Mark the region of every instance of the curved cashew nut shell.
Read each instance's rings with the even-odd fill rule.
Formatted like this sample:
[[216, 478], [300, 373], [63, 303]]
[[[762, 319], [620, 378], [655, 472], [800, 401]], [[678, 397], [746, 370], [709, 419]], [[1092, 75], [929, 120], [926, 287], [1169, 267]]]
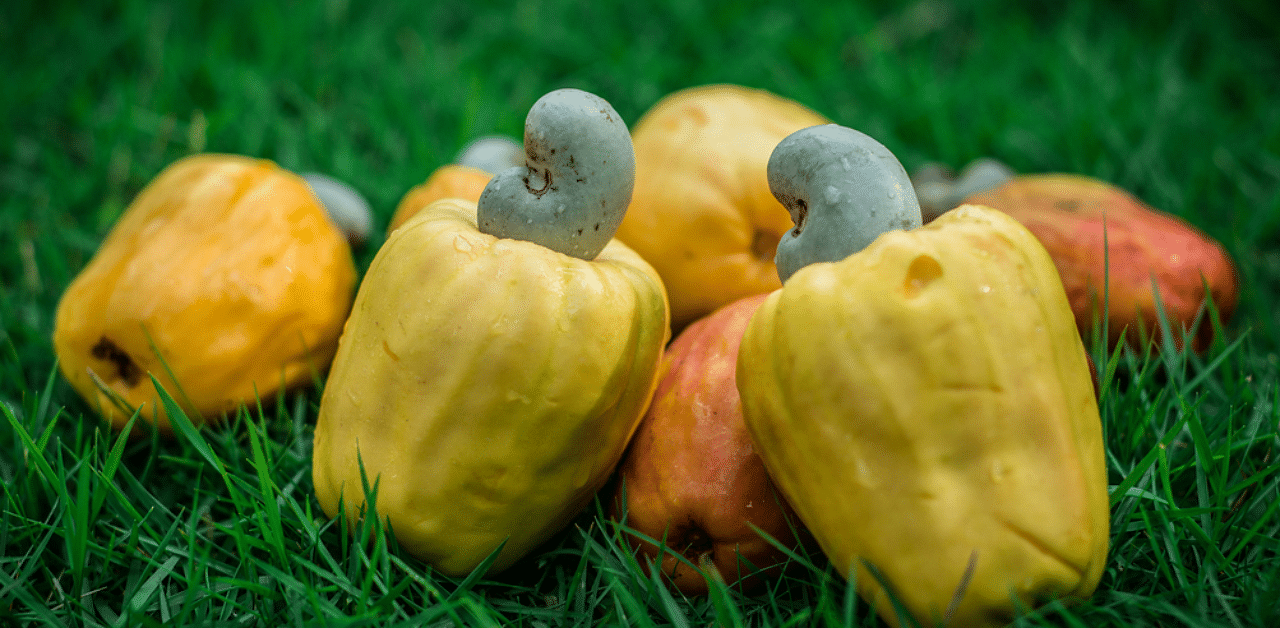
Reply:
[[853, 129], [834, 124], [826, 124], [802, 129], [783, 139], [772, 153], [766, 170], [771, 192], [788, 210], [796, 226], [781, 237], [774, 261], [783, 282], [803, 266], [817, 262], [838, 261], [864, 248], [883, 232], [898, 229], [911, 229], [922, 225], [921, 210], [910, 180], [904, 168], [889, 150], [871, 137]]
[[635, 158], [628, 127], [609, 103], [596, 95], [578, 89], [559, 89], [544, 96], [535, 103], [527, 116], [524, 139], [525, 164], [498, 173], [483, 191], [478, 204], [479, 230], [493, 236], [526, 240], [581, 259], [592, 260], [613, 237], [630, 201], [635, 179]]

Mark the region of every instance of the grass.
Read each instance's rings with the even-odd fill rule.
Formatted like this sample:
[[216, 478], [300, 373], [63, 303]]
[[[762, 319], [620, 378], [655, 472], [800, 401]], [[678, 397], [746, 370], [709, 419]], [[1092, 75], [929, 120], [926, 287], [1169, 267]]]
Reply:
[[[310, 493], [309, 448], [319, 395], [308, 390], [263, 400], [218, 428], [186, 429], [169, 441], [135, 423], [123, 433], [107, 429], [57, 374], [50, 338], [56, 300], [136, 192], [173, 159], [202, 149], [267, 157], [291, 169], [326, 171], [359, 187], [385, 226], [399, 197], [473, 137], [490, 131], [518, 135], [527, 106], [548, 89], [569, 85], [600, 93], [630, 122], [670, 90], [711, 82], [737, 82], [784, 94], [886, 143], [910, 170], [931, 159], [958, 166], [982, 154], [998, 156], [1021, 171], [1075, 171], [1111, 181], [1192, 222], [1224, 245], [1239, 265], [1242, 298], [1236, 314], [1202, 357], [1166, 349], [1149, 357], [1093, 350], [1105, 376], [1101, 399], [1112, 491], [1112, 551], [1098, 593], [1078, 606], [1049, 605], [1019, 625], [1120, 626], [1280, 626], [1280, 367], [1280, 98], [1279, 13], [1270, 3], [1039, 3], [738, 3], [716, 9], [676, 0], [640, 5], [527, 1], [500, 8], [462, 3], [354, 3], [334, 0], [322, 3], [14, 3], [0, 22], [6, 86], [0, 93], [0, 255], [0, 481], [0, 624], [48, 626], [219, 625], [877, 625], [876, 617], [819, 555], [797, 553], [787, 574], [753, 597], [720, 586], [699, 599], [670, 594], [648, 575], [595, 504], [533, 556], [500, 577], [444, 578], [403, 553], [373, 518], [352, 532], [325, 519]], [[379, 241], [357, 252], [364, 269]]]

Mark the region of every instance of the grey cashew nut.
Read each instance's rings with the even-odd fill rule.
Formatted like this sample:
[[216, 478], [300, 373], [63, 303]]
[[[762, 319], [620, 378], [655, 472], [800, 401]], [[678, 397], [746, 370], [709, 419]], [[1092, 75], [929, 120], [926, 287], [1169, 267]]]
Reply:
[[838, 261], [864, 248], [883, 232], [898, 229], [912, 229], [922, 225], [921, 210], [907, 173], [895, 156], [879, 142], [856, 130], [833, 123], [802, 129], [783, 139], [771, 154], [766, 170], [771, 192], [789, 211], [796, 226], [781, 237], [775, 257], [779, 276], [784, 283], [797, 270], [810, 263]]
[[372, 229], [372, 210], [369, 203], [360, 193], [350, 186], [330, 176], [313, 172], [299, 174], [323, 205], [330, 219], [345, 235], [350, 245], [355, 246], [362, 245], [367, 239]]
[[513, 139], [503, 135], [484, 135], [473, 140], [461, 149], [454, 161], [456, 164], [475, 168], [491, 173], [497, 173], [524, 163], [523, 150], [520, 144]]
[[970, 196], [1000, 186], [1017, 175], [1010, 167], [993, 158], [981, 157], [970, 162], [961, 172], [958, 177], [953, 175], [945, 165], [938, 163], [928, 163], [920, 167], [911, 177], [926, 223], [961, 204]]
[[560, 89], [543, 96], [532, 106], [526, 119], [524, 142], [526, 165], [514, 167], [497, 174], [485, 188], [478, 202], [479, 231], [499, 237], [527, 240], [580, 259], [592, 260], [613, 237], [630, 202], [635, 180], [635, 157], [630, 135], [625, 122], [605, 99], [578, 89]]

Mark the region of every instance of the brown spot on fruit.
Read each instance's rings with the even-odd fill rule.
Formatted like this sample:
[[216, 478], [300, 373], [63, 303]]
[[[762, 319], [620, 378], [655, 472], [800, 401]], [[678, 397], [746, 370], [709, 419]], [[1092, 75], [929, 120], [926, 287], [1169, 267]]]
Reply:
[[91, 349], [92, 356], [98, 359], [107, 361], [112, 363], [116, 371], [116, 378], [122, 380], [130, 387], [136, 386], [140, 379], [141, 371], [126, 352], [111, 340], [103, 336]]

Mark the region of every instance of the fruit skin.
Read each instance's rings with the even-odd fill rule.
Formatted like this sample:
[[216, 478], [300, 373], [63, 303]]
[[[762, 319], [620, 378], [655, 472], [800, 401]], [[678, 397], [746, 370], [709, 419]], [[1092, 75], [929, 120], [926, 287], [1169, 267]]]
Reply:
[[658, 102], [631, 129], [636, 158], [636, 181], [631, 203], [616, 235], [655, 267], [665, 283], [671, 303], [673, 325], [677, 329], [741, 297], [768, 292], [781, 286], [774, 265], [774, 252], [781, 236], [793, 227], [788, 211], [771, 194], [766, 176], [767, 163], [776, 144], [796, 130], [829, 122], [824, 117], [793, 101], [763, 91], [732, 85], [709, 85], [677, 91]]
[[[873, 564], [914, 618], [929, 625], [949, 615], [948, 626], [1004, 626], [1015, 616], [1010, 592], [1030, 608], [1052, 595], [1078, 599], [1090, 595], [1100, 579], [1108, 548], [1109, 508], [1101, 424], [1085, 354], [1064, 292], [1048, 254], [1031, 233], [1005, 214], [985, 207], [963, 206], [916, 230], [887, 232], [862, 251], [840, 262], [812, 264], [793, 275], [783, 289], [770, 295], [748, 324], [738, 359], [738, 380], [746, 422], [768, 471], [840, 574], [857, 569], [857, 587], [891, 626], [899, 624], [884, 590], [862, 561]], [[957, 606], [949, 609], [972, 561], [972, 573]]]
[[62, 373], [73, 387], [113, 425], [120, 428], [129, 418], [94, 383], [90, 370], [130, 407], [143, 406], [142, 415], [166, 432], [172, 430], [148, 374], [155, 376], [196, 424], [273, 394], [279, 389], [308, 384], [328, 367], [352, 300], [357, 275], [349, 246], [303, 179], [268, 161], [233, 155], [200, 154], [175, 161], [148, 184], [121, 216], [91, 260], [66, 289], [57, 308], [53, 340]]
[[[793, 529], [802, 525], [775, 490], [757, 453], [743, 421], [735, 375], [739, 344], [748, 320], [767, 295], [761, 293], [734, 302], [687, 326], [666, 350], [663, 373], [650, 406], [618, 468], [619, 479], [611, 505], [613, 519], [622, 521], [625, 496], [625, 525], [668, 545], [660, 567], [677, 589], [692, 596], [708, 592], [707, 580], [670, 553], [681, 552], [688, 561], [705, 569], [708, 560], [731, 586], [740, 578], [745, 591], [757, 590], [765, 581], [750, 575], [752, 567], [739, 563], [739, 553], [760, 570], [780, 564], [786, 557], [747, 524], [752, 523], [789, 548], [795, 544]], [[632, 545], [654, 562], [658, 557], [658, 546], [633, 536]], [[776, 568], [766, 572], [776, 576]]]
[[997, 208], [1023, 223], [1048, 250], [1061, 276], [1082, 338], [1091, 339], [1095, 315], [1101, 322], [1104, 286], [1109, 289], [1107, 338], [1113, 349], [1123, 336], [1131, 347], [1139, 345], [1139, 325], [1150, 338], [1159, 328], [1153, 280], [1178, 347], [1182, 347], [1182, 328], [1193, 332], [1193, 349], [1203, 351], [1212, 342], [1213, 327], [1206, 319], [1197, 330], [1191, 329], [1198, 310], [1206, 299], [1205, 282], [1224, 323], [1236, 308], [1238, 288], [1236, 267], [1221, 245], [1185, 221], [1150, 207], [1121, 188], [1086, 176], [1069, 174], [1019, 175], [1002, 185], [970, 196], [965, 201]]
[[371, 484], [377, 480], [377, 513], [389, 521], [402, 548], [447, 575], [466, 575], [506, 539], [491, 573], [505, 569], [565, 525], [587, 504], [613, 471], [652, 396], [669, 330], [668, 310], [661, 282], [648, 264], [619, 241], [611, 242], [595, 261], [582, 261], [526, 241], [496, 238], [476, 230], [476, 204], [444, 198], [424, 208], [389, 237], [375, 257], [358, 293], [322, 397], [314, 439], [313, 476], [317, 498], [327, 516], [334, 517], [342, 500], [349, 525], [355, 526], [364, 507], [360, 460]]
[[388, 227], [388, 236], [420, 210], [435, 201], [444, 198], [459, 198], [474, 203], [478, 201], [485, 187], [492, 178], [492, 174], [479, 168], [455, 164], [446, 164], [433, 172], [423, 183], [411, 188], [399, 202]]

